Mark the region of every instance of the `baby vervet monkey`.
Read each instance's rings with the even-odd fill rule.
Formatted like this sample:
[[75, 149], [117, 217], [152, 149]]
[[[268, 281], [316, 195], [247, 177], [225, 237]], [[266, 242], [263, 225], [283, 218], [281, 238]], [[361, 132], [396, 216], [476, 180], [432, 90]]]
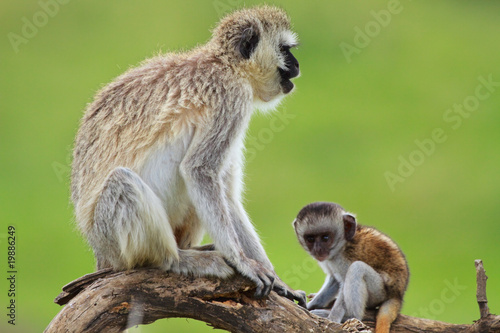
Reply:
[[[99, 91], [93, 102], [88, 105], [76, 137], [72, 169], [72, 198], [79, 227], [94, 250], [98, 268], [129, 269], [137, 267], [157, 267], [178, 273], [226, 278], [236, 271], [256, 283], [256, 297], [267, 296], [271, 290], [305, 305], [305, 294], [291, 289], [279, 279], [241, 202], [244, 136], [254, 109], [273, 109], [295, 86], [290, 80], [299, 75], [299, 63], [290, 50], [297, 45], [297, 36], [291, 29], [290, 19], [284, 11], [276, 7], [262, 6], [236, 11], [223, 18], [213, 31], [212, 38], [204, 45], [184, 53], [172, 53], [155, 57], [126, 72]], [[215, 243], [212, 247], [197, 248], [206, 230]]]
[[355, 216], [345, 210], [337, 203], [317, 202], [305, 206], [298, 214], [293, 224], [297, 236], [300, 243], [309, 254], [314, 257], [327, 275], [326, 279], [321, 289], [307, 305], [308, 309], [318, 315], [339, 323], [351, 318], [363, 319], [366, 309], [379, 307], [376, 322], [376, 333], [389, 332], [391, 323], [395, 320], [401, 308], [404, 294], [408, 284], [409, 276], [409, 269], [404, 255], [395, 242], [385, 235], [373, 228], [357, 224]]

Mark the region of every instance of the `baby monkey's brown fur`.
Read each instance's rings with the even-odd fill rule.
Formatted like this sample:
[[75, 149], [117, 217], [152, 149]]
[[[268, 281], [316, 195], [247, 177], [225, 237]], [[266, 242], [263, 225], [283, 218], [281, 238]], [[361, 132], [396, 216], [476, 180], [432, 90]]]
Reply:
[[[379, 307], [376, 323], [376, 333], [385, 333], [389, 332], [391, 324], [399, 314], [409, 278], [409, 269], [404, 255], [396, 243], [387, 236], [374, 228], [357, 224], [354, 215], [345, 211], [340, 205], [333, 203], [318, 202], [307, 205], [299, 213], [293, 224], [299, 241], [306, 251], [310, 253], [319, 263], [327, 275], [324, 285], [318, 293], [308, 305], [308, 309], [317, 314], [337, 322], [352, 318], [363, 319], [365, 309]], [[335, 296], [338, 296], [331, 310], [326, 310], [334, 301]]]

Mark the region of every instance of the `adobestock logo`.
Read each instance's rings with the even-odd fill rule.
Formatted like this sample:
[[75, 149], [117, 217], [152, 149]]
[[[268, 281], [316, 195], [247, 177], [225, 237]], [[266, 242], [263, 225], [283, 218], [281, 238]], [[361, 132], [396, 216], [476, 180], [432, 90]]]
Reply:
[[456, 277], [453, 282], [453, 283], [448, 280], [444, 280], [445, 287], [441, 290], [440, 297], [434, 299], [430, 301], [428, 305], [424, 307], [420, 307], [417, 312], [412, 314], [411, 316], [419, 318], [424, 318], [436, 320], [439, 315], [443, 313], [446, 309], [447, 305], [452, 303], [456, 301], [458, 297], [462, 296], [463, 291], [467, 289], [467, 286], [459, 284]]
[[412, 176], [418, 167], [424, 164], [427, 159], [436, 152], [438, 145], [447, 141], [449, 132], [458, 130], [463, 125], [463, 120], [469, 118], [473, 113], [479, 109], [481, 102], [487, 100], [500, 86], [500, 82], [493, 81], [493, 75], [489, 74], [487, 77], [483, 76], [478, 77], [479, 84], [475, 88], [474, 93], [468, 96], [460, 103], [456, 103], [451, 107], [445, 110], [442, 117], [443, 121], [450, 127], [447, 130], [446, 126], [434, 128], [429, 137], [414, 140], [415, 149], [407, 154], [398, 155], [398, 165], [395, 171], [386, 171], [384, 174], [385, 179], [391, 191], [394, 192], [397, 184], [403, 183], [411, 176]]
[[339, 46], [343, 54], [346, 59], [347, 63], [351, 63], [353, 54], [360, 54], [362, 50], [369, 46], [375, 37], [376, 38], [381, 33], [382, 29], [388, 27], [391, 22], [394, 15], [400, 14], [403, 10], [403, 6], [399, 0], [389, 0], [387, 4], [387, 9], [383, 9], [378, 11], [372, 10], [369, 14], [374, 18], [364, 25], [364, 30], [357, 26], [354, 27], [355, 36], [354, 36], [352, 44], [345, 42], [341, 42]]
[[257, 155], [259, 151], [263, 151], [266, 145], [271, 142], [274, 138], [274, 134], [283, 131], [290, 122], [290, 121], [296, 117], [296, 115], [287, 113], [287, 110], [275, 113], [269, 122], [267, 127], [261, 128], [258, 132], [256, 136], [247, 135], [246, 141], [246, 151], [245, 155], [246, 157], [245, 161], [248, 163], [254, 160]]
[[291, 288], [296, 289], [300, 289], [300, 286], [303, 285], [303, 282], [309, 279], [319, 268], [318, 263], [312, 257], [308, 256], [304, 258], [300, 264], [294, 264], [286, 271], [281, 275], [283, 281], [288, 284]]
[[36, 37], [40, 29], [47, 25], [51, 18], [53, 18], [59, 13], [60, 5], [67, 4], [72, 0], [42, 0], [38, 1], [39, 8], [41, 9], [34, 13], [31, 18], [24, 16], [21, 18], [22, 26], [19, 33], [8, 32], [7, 37], [15, 53], [18, 53], [21, 45], [26, 44], [31, 40]]

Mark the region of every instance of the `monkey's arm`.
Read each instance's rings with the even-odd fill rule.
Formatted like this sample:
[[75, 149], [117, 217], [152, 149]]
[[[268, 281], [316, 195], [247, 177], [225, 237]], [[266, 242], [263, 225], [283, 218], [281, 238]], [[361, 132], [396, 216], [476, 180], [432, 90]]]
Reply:
[[243, 206], [241, 197], [242, 187], [241, 179], [243, 178], [242, 165], [243, 154], [242, 149], [231, 155], [231, 160], [227, 168], [224, 172], [224, 182], [226, 185], [226, 194], [231, 214], [235, 214], [231, 217], [232, 220], [241, 221], [241, 223], [235, 223], [234, 225], [240, 242], [244, 252], [247, 257], [262, 263], [267, 268], [274, 271], [274, 268], [267, 256], [254, 227], [247, 214]]
[[[250, 244], [258, 242], [253, 233], [238, 235], [243, 222], [228, 200], [225, 190], [227, 186], [224, 182], [223, 172], [228, 164], [233, 151], [241, 148], [244, 133], [251, 115], [251, 105], [243, 105], [227, 97], [218, 109], [212, 110], [213, 114], [206, 124], [197, 127], [187, 152], [180, 166], [180, 170], [186, 184], [187, 190], [198, 215], [214, 242], [215, 246], [240, 273], [256, 283], [257, 287], [256, 296], [261, 297], [268, 295], [273, 286], [275, 273], [267, 266], [267, 262], [262, 263], [248, 257], [242, 244]], [[233, 92], [227, 95], [239, 96]]]
[[[274, 269], [265, 252], [259, 240], [258, 236], [240, 202], [234, 204], [234, 211], [238, 213], [240, 218], [243, 223], [241, 224], [236, 224], [237, 232], [246, 255], [250, 258], [262, 263], [265, 264], [267, 268], [274, 272]], [[293, 290], [277, 276], [275, 276], [273, 290], [277, 292], [281, 296], [285, 297], [291, 300], [297, 300], [299, 305], [306, 308], [306, 301], [305, 292], [298, 290]], [[247, 237], [247, 235], [252, 235], [252, 237]]]
[[[313, 300], [307, 304], [307, 310], [321, 309], [330, 309], [335, 301], [335, 298], [339, 290], [339, 282], [331, 275], [328, 274], [322, 287], [313, 299]], [[328, 310], [327, 316], [330, 311]]]
[[[225, 177], [227, 186], [226, 195], [228, 199], [231, 213], [237, 214], [232, 220], [239, 220], [243, 223], [236, 223], [235, 226], [237, 235], [245, 253], [248, 258], [253, 259], [265, 265], [265, 267], [274, 272], [273, 266], [266, 254], [253, 225], [250, 220], [241, 202], [241, 180], [243, 176], [241, 167], [242, 163], [241, 151], [239, 154], [235, 154], [229, 167], [225, 173]], [[273, 290], [277, 292], [278, 294], [291, 300], [297, 300], [299, 304], [304, 307], [306, 306], [305, 292], [292, 289], [288, 286], [276, 275], [274, 282]]]

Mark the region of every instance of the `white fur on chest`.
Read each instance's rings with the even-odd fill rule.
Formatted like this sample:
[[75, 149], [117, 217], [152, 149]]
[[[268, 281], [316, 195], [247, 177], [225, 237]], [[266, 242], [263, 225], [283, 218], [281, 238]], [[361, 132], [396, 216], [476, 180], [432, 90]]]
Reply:
[[191, 206], [191, 202], [188, 195], [182, 176], [180, 174], [179, 167], [193, 138], [193, 130], [190, 131], [173, 142], [168, 142], [151, 153], [139, 173], [144, 182], [149, 186], [162, 202], [167, 214], [169, 221], [172, 226], [181, 225]]
[[351, 263], [347, 259], [340, 255], [338, 255], [332, 260], [326, 260], [322, 262], [318, 262], [320, 266], [326, 274], [334, 277], [338, 282], [343, 283], [348, 270]]

